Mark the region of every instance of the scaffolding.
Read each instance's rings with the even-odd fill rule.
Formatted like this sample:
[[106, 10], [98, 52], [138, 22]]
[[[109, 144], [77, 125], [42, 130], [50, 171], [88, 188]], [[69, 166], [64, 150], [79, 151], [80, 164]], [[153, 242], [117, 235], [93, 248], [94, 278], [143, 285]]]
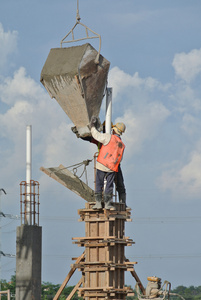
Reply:
[[77, 290], [79, 296], [86, 300], [105, 299], [126, 299], [127, 296], [133, 296], [134, 294], [133, 290], [125, 285], [125, 271], [130, 271], [138, 284], [143, 294], [146, 292], [134, 269], [134, 265], [138, 262], [130, 262], [125, 256], [125, 246], [130, 246], [134, 244], [133, 240], [125, 236], [125, 221], [131, 221], [131, 215], [130, 210], [125, 210], [125, 204], [119, 203], [114, 203], [115, 210], [111, 211], [106, 209], [96, 210], [92, 209], [93, 203], [89, 202], [85, 204], [85, 208], [77, 211], [80, 216], [79, 221], [85, 221], [85, 237], [76, 237], [72, 238], [74, 244], [85, 248], [83, 254], [77, 258], [73, 258], [77, 261], [71, 266], [71, 269], [54, 298], [54, 300], [58, 300], [63, 290], [74, 273], [77, 268], [81, 273], [83, 275], [71, 293], [66, 299], [71, 300]]

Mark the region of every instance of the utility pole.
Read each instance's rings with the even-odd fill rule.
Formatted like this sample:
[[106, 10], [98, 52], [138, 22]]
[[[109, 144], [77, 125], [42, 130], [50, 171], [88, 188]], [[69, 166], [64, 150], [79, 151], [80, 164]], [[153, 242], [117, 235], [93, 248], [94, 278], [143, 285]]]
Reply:
[[[1, 247], [2, 249], [1, 240], [1, 226], [2, 228], [1, 223], [1, 218], [3, 215], [1, 207], [1, 198], [2, 194], [6, 194], [5, 190], [2, 188], [0, 190], [0, 292], [1, 290], [1, 279], [2, 281], [1, 274], [1, 257], [2, 253], [1, 249], [2, 251]], [[1, 293], [0, 295], [0, 300], [1, 298]]]

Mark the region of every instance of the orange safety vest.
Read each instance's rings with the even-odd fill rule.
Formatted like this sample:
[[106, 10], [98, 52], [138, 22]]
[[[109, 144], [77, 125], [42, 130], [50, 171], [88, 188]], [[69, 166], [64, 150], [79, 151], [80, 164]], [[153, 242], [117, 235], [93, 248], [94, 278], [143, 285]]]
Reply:
[[102, 145], [98, 156], [97, 161], [102, 164], [108, 168], [113, 171], [118, 172], [118, 167], [121, 161], [125, 147], [124, 143], [121, 140], [117, 135], [111, 135], [111, 137], [110, 141], [106, 146]]

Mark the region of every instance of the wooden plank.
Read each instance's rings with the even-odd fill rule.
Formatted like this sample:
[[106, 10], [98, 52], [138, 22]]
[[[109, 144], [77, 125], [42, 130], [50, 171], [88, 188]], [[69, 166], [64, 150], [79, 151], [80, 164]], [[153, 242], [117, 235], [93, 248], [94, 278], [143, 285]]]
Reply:
[[96, 292], [92, 293], [94, 292], [87, 292], [87, 290], [84, 294], [86, 300], [86, 297], [90, 297], [89, 299], [93, 299], [91, 297], [95, 297], [96, 300], [99, 299], [106, 299], [107, 295], [107, 293], [103, 292], [105, 293], [101, 292], [103, 293]]
[[86, 265], [84, 266], [89, 265], [108, 265], [108, 266], [114, 262], [110, 261], [107, 261], [107, 263], [104, 259], [104, 261], [100, 261], [96, 260], [98, 261], [92, 261], [88, 262], [84, 261], [86, 262], [80, 262], [79, 265]]
[[89, 267], [85, 266], [84, 269], [85, 275], [88, 271], [89, 272], [99, 271], [98, 272], [106, 271], [111, 267], [109, 266], [98, 266], [100, 267], [93, 266], [95, 267], [91, 266], [87, 266]]
[[[146, 293], [146, 291], [142, 283], [137, 274], [135, 270], [132, 270], [131, 273], [132, 277], [133, 276], [137, 283], [140, 289], [144, 296]], [[129, 259], [124, 258], [126, 259], [124, 260], [128, 263], [129, 263]]]
[[[69, 272], [61, 286], [54, 297], [53, 300], [58, 300], [63, 290], [70, 279], [71, 277], [74, 273], [76, 269], [76, 268], [74, 265]], [[85, 255], [85, 250], [82, 255], [79, 257], [77, 259], [75, 263], [75, 265], [79, 263], [84, 259]]]
[[100, 240], [111, 239], [115, 239], [116, 241], [115, 236], [95, 236], [93, 237], [73, 237], [72, 240]]
[[94, 241], [96, 242], [87, 242], [85, 243], [85, 247], [103, 247], [108, 245], [108, 243], [112, 244], [110, 242], [106, 241], [100, 241], [102, 242], [96, 241], [98, 242]]
[[79, 214], [83, 214], [87, 213], [87, 212], [96, 214], [100, 215], [104, 215], [105, 219], [107, 219], [112, 216], [120, 216], [118, 217], [122, 216], [126, 217], [129, 216], [130, 218], [131, 214], [129, 211], [125, 211], [109, 210], [104, 209], [96, 210], [95, 210], [91, 208], [81, 208], [83, 209], [79, 209], [78, 212]]
[[108, 262], [106, 259], [106, 251], [105, 247], [108, 245], [106, 243], [104, 247], [99, 247], [99, 245], [97, 245], [97, 248], [99, 252], [99, 261], [104, 261]]
[[103, 290], [105, 291], [106, 290], [102, 287], [85, 287], [83, 288], [79, 288], [80, 291], [85, 291], [85, 290], [87, 291], [91, 291], [98, 290], [96, 291], [100, 290], [98, 291]]
[[71, 292], [66, 299], [67, 300], [69, 300], [73, 297], [77, 290], [84, 281], [84, 277], [83, 276], [80, 280], [75, 286]]
[[134, 266], [126, 265], [121, 264], [123, 265], [118, 264], [114, 265], [115, 264], [109, 264], [98, 262], [94, 262], [94, 265], [90, 265], [89, 263], [83, 264], [76, 264], [76, 268], [83, 269], [84, 269], [86, 273], [86, 271], [91, 272], [95, 270], [95, 271], [99, 272], [101, 269], [110, 270], [115, 271], [113, 270], [119, 269], [123, 270], [132, 271]]
[[58, 182], [72, 191], [78, 195], [82, 198], [89, 202], [94, 202], [94, 191], [86, 184], [71, 172], [65, 167], [63, 165], [59, 165], [59, 167], [55, 167], [47, 168], [41, 167], [40, 170], [44, 172], [44, 173]]

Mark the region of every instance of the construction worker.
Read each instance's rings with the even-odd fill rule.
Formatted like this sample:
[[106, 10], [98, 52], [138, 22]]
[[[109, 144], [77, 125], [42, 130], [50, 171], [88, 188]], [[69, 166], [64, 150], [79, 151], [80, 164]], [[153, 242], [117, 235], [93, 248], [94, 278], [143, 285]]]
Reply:
[[[115, 177], [115, 179], [116, 189], [118, 193], [119, 202], [122, 203], [126, 204], [126, 191], [124, 181], [123, 175], [120, 164], [119, 164], [118, 168], [118, 172], [116, 172]], [[76, 126], [75, 126], [71, 128], [72, 132], [75, 133], [77, 137], [83, 139], [81, 140], [87, 141], [91, 143], [96, 144], [98, 148], [99, 151], [100, 149], [102, 144], [96, 140], [91, 136], [81, 137], [78, 133]], [[100, 119], [98, 122], [98, 132], [103, 131], [104, 134], [105, 132], [105, 120], [101, 126]], [[111, 121], [111, 127], [113, 127], [113, 123]], [[127, 205], [125, 206], [127, 207], [125, 208], [130, 209]]]
[[[113, 192], [113, 185], [115, 178], [115, 174], [120, 170], [119, 176], [122, 181], [121, 188], [118, 189], [125, 194], [125, 190], [122, 173], [119, 165], [122, 159], [125, 146], [121, 140], [120, 135], [125, 132], [126, 126], [122, 123], [118, 123], [113, 126], [112, 134], [106, 133], [100, 133], [97, 129], [98, 120], [96, 117], [92, 117], [90, 124], [92, 137], [96, 140], [102, 144], [99, 153], [97, 160], [96, 167], [96, 184], [95, 197], [96, 203], [93, 209], [101, 209], [102, 207], [101, 203], [102, 199], [102, 194], [104, 186], [104, 181], [106, 178], [106, 184], [104, 192], [104, 200], [106, 209], [114, 209], [112, 204]], [[120, 202], [125, 203], [125, 198], [124, 196]]]

